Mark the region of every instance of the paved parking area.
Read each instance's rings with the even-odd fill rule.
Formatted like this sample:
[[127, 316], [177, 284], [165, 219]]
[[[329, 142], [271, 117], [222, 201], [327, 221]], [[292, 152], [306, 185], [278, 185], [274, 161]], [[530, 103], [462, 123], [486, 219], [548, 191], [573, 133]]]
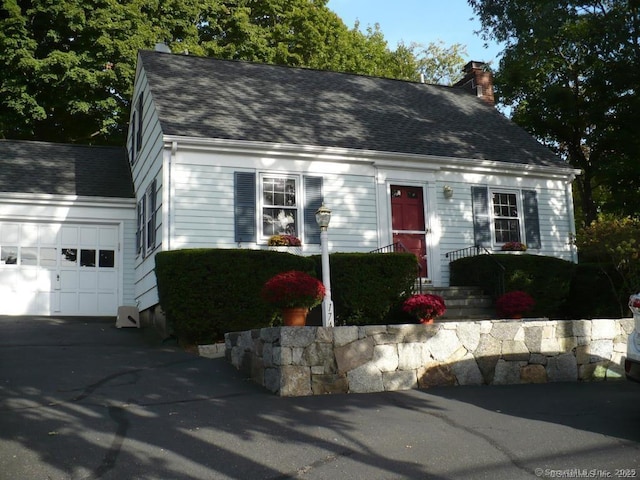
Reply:
[[294, 398], [279, 398], [246, 380], [222, 359], [202, 359], [173, 346], [152, 342], [138, 329], [116, 329], [114, 320], [0, 317], [0, 479], [160, 479], [493, 479], [548, 478], [632, 478], [640, 476], [640, 384], [625, 382], [435, 388], [421, 391]]

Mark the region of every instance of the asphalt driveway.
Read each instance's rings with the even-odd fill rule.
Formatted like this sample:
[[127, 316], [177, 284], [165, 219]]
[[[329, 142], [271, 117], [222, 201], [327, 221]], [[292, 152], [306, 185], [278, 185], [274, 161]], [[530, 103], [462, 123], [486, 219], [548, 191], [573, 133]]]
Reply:
[[246, 380], [222, 359], [203, 359], [173, 346], [151, 341], [143, 330], [117, 329], [112, 319], [85, 319], [0, 317], [0, 479], [315, 479], [474, 479], [577, 478], [583, 473], [593, 478], [640, 478], [640, 385], [626, 382], [437, 388], [421, 391], [294, 398], [279, 398]]

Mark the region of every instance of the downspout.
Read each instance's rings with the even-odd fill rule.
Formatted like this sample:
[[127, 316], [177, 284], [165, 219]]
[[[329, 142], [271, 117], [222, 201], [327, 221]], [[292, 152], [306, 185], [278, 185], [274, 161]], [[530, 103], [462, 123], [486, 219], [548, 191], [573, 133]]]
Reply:
[[166, 206], [165, 210], [166, 214], [166, 228], [164, 229], [166, 242], [162, 242], [165, 246], [164, 250], [171, 250], [171, 241], [173, 236], [172, 219], [172, 191], [173, 187], [172, 182], [172, 165], [175, 163], [178, 145], [178, 141], [172, 141], [171, 146], [171, 151], [167, 163], [164, 168], [163, 183], [163, 202]]
[[[377, 212], [376, 219], [376, 240], [377, 248], [380, 248], [384, 245], [389, 244], [381, 239], [390, 237], [387, 227], [383, 228], [381, 224], [381, 214], [383, 205], [381, 204], [384, 198], [386, 202], [385, 195], [381, 195], [380, 189], [381, 177], [381, 173], [379, 167], [374, 164], [374, 180], [375, 186], [374, 190], [375, 194], [376, 212]], [[386, 184], [386, 181], [381, 183]]]

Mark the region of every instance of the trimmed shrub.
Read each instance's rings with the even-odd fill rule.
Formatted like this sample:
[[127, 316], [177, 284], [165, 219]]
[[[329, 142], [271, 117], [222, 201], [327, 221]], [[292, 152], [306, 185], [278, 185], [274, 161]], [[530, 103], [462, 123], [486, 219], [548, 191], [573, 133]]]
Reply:
[[221, 340], [226, 332], [247, 330], [269, 326], [274, 317], [275, 309], [260, 297], [260, 292], [265, 282], [277, 273], [289, 270], [299, 270], [314, 274], [315, 263], [312, 258], [294, 255], [287, 253], [262, 250], [234, 249], [189, 249], [157, 253], [155, 258], [159, 300], [167, 318], [180, 341], [186, 343], [208, 343]]
[[[623, 281], [619, 273], [612, 264], [579, 263], [576, 267], [568, 297], [565, 317], [577, 319], [610, 318], [620, 318], [631, 315], [627, 305], [629, 296], [622, 287]], [[623, 292], [618, 299], [619, 292]]]
[[536, 303], [529, 315], [534, 316], [556, 318], [563, 318], [566, 314], [566, 302], [568, 297], [575, 268], [575, 264], [571, 262], [552, 257], [526, 254], [517, 255], [505, 254], [496, 254], [492, 255], [482, 255], [460, 259], [450, 263], [451, 285], [464, 286], [479, 286], [488, 294], [493, 295], [495, 300], [500, 293], [501, 270], [495, 263], [497, 261], [505, 267], [503, 292], [521, 290], [532, 296]]
[[[398, 312], [397, 306], [411, 293], [417, 274], [417, 265], [415, 255], [408, 253], [336, 253], [330, 255], [331, 281], [331, 291], [334, 304], [336, 325], [350, 325], [400, 323], [395, 317]], [[322, 278], [321, 273], [320, 257], [318, 255], [318, 278]], [[400, 315], [406, 322], [407, 315]]]

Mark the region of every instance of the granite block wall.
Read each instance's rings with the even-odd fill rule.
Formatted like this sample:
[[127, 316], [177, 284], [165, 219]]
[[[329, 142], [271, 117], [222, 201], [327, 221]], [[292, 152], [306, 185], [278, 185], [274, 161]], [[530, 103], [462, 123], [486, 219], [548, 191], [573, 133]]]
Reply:
[[423, 388], [442, 385], [512, 384], [564, 381], [591, 381], [624, 378], [623, 361], [628, 334], [633, 330], [633, 318], [623, 319], [572, 320], [553, 321], [541, 319], [445, 322], [428, 325], [401, 325], [324, 327], [277, 327], [230, 333], [225, 336], [225, 357], [237, 368], [270, 391], [282, 396], [296, 396], [338, 393], [358, 393]]

